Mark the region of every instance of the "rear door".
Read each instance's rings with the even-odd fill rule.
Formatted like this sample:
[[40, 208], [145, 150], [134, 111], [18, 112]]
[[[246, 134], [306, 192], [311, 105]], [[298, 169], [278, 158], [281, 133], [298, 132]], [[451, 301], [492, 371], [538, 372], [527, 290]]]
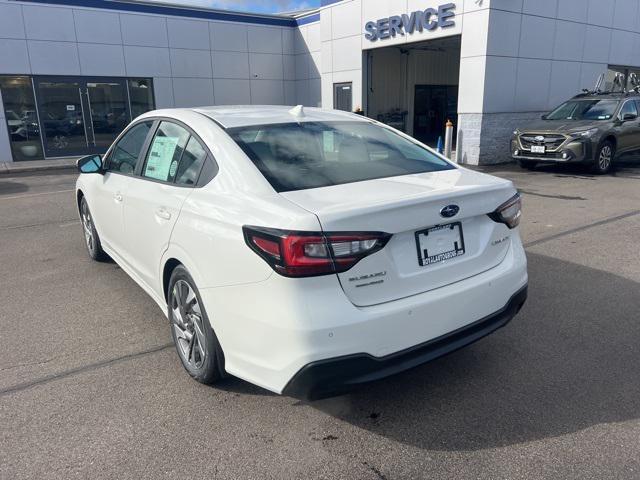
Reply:
[[132, 179], [124, 210], [124, 226], [128, 247], [126, 260], [144, 282], [155, 290], [160, 292], [159, 268], [162, 255], [168, 247], [172, 231], [184, 202], [197, 183], [202, 166], [207, 157], [207, 153], [201, 142], [185, 126], [169, 121], [161, 121], [149, 145], [145, 160], [139, 171], [139, 175]]
[[127, 243], [124, 238], [123, 209], [126, 199], [129, 186], [141, 156], [153, 123], [152, 121], [145, 121], [132, 125], [111, 149], [105, 159], [105, 174], [96, 179], [96, 186], [88, 200], [100, 237], [105, 246], [116, 251], [122, 257], [127, 247]]

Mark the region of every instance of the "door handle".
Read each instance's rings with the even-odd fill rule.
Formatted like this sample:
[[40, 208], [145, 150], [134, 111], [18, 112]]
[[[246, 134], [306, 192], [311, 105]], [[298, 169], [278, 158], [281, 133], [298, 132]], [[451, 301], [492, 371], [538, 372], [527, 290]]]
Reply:
[[123, 201], [123, 197], [121, 193], [120, 194], [119, 192], [114, 194], [114, 200], [119, 203], [121, 203]]
[[162, 207], [156, 210], [156, 216], [162, 219], [166, 220], [170, 220], [171, 218], [171, 213], [168, 211], [163, 207]]

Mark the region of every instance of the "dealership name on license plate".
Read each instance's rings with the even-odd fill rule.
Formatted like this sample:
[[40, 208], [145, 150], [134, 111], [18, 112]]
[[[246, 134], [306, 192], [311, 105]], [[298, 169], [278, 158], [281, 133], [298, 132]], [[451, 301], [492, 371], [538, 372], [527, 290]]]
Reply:
[[419, 262], [421, 266], [426, 266], [438, 263], [464, 255], [465, 251], [464, 240], [461, 223], [457, 222], [452, 224], [433, 227], [415, 233]]

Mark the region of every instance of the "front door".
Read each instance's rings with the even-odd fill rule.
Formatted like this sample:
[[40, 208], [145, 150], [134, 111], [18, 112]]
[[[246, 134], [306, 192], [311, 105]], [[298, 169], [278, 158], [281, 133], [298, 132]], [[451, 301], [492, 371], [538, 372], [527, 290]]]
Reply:
[[153, 125], [151, 120], [133, 125], [121, 138], [108, 154], [104, 161], [105, 174], [100, 176], [96, 176], [96, 187], [92, 193], [87, 199], [100, 237], [104, 245], [115, 252], [122, 258], [127, 258], [126, 252], [130, 246], [124, 237], [124, 230], [123, 209], [128, 200], [127, 196], [137, 166]]
[[[638, 115], [639, 113], [636, 101], [631, 99], [624, 103], [618, 115], [618, 117], [620, 124], [618, 128], [617, 143], [617, 152], [622, 153], [638, 149], [640, 137], [640, 127]], [[624, 120], [625, 114], [629, 114], [635, 116], [635, 118], [628, 120]]]
[[413, 136], [421, 142], [434, 146], [437, 144], [439, 136], [444, 140], [446, 121], [451, 120], [456, 126], [457, 120], [458, 86], [416, 85], [415, 89], [414, 106], [414, 117]]
[[82, 155], [104, 152], [118, 135], [130, 121], [129, 106], [125, 81], [120, 79], [99, 79], [68, 77], [42, 77], [34, 79], [46, 157], [54, 157]]

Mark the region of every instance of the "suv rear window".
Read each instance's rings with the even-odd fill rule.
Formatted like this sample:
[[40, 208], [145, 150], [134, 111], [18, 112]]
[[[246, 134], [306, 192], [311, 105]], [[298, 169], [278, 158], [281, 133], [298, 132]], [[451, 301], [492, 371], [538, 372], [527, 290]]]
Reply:
[[386, 129], [367, 122], [304, 122], [259, 126], [242, 127], [228, 130], [231, 136], [250, 158], [277, 192], [281, 192], [308, 189], [389, 177], [454, 169], [453, 166], [428, 150]]

